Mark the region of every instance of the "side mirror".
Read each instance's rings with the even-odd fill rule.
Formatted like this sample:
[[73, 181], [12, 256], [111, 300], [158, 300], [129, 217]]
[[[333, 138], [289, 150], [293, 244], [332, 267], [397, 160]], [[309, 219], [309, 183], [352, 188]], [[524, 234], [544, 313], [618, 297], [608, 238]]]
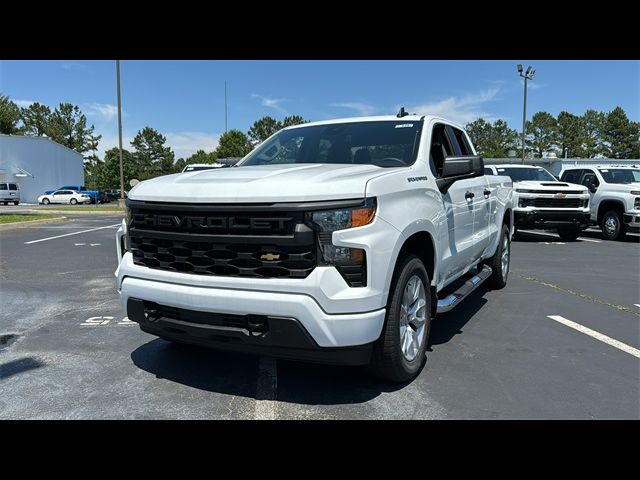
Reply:
[[447, 156], [444, 160], [441, 177], [435, 181], [441, 193], [445, 194], [453, 183], [459, 180], [478, 177], [484, 175], [484, 162], [482, 156]]
[[596, 193], [597, 190], [597, 186], [593, 183], [591, 183], [588, 188], [591, 193]]

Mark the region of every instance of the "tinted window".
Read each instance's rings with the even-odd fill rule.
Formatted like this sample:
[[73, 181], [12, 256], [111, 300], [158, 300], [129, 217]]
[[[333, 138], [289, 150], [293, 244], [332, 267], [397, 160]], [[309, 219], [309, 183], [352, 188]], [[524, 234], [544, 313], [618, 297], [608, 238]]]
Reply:
[[421, 121], [398, 121], [339, 123], [335, 124], [300, 127], [281, 131], [248, 155], [238, 166], [287, 164], [296, 163], [347, 164], [367, 164], [382, 167], [396, 167], [409, 166], [415, 162], [419, 138], [422, 125]]
[[485, 166], [484, 170], [484, 174], [487, 175], [492, 175], [494, 174], [492, 170], [493, 169], [487, 168]]
[[18, 188], [17, 184], [12, 183], [10, 184], [9, 185], [9, 190], [18, 190]]
[[561, 177], [561, 180], [569, 183], [575, 183], [575, 184], [579, 183], [580, 175], [582, 172], [582, 170], [578, 169], [574, 170], [568, 170], [563, 173]]
[[508, 175], [514, 182], [531, 180], [532, 181], [549, 181], [554, 182], [558, 180], [542, 167], [522, 168], [508, 167], [502, 168], [498, 167], [497, 169], [498, 175]]
[[640, 182], [640, 170], [624, 169], [600, 169], [600, 172], [605, 182], [609, 183], [626, 184], [634, 182]]
[[437, 178], [441, 176], [444, 160], [448, 156], [453, 155], [453, 148], [449, 139], [446, 133], [446, 126], [441, 124], [436, 124], [433, 129], [430, 150], [430, 165], [432, 172]]
[[453, 132], [461, 151], [461, 155], [472, 155], [471, 147], [468, 142], [464, 133], [459, 129], [452, 127]]
[[592, 184], [596, 185], [594, 186], [599, 186], [599, 182], [596, 176], [593, 172], [587, 170], [583, 176], [581, 181], [580, 183], [585, 186], [589, 187]]
[[8, 188], [7, 189], [7, 184], [3, 183], [4, 184], [0, 184], [0, 190], [7, 190]]

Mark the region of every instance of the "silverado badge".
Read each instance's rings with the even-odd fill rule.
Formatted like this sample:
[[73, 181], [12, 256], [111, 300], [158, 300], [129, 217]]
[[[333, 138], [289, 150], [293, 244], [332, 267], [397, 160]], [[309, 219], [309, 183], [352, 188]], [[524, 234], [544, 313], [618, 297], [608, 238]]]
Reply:
[[278, 260], [280, 257], [280, 255], [279, 254], [267, 253], [263, 253], [260, 258], [263, 260], [270, 261]]

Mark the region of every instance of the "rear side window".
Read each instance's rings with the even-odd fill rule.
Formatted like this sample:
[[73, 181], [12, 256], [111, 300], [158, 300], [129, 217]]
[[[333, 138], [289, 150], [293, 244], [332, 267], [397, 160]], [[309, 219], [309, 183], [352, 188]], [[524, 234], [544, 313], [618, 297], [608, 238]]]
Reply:
[[0, 190], [8, 190], [7, 185], [6, 183], [0, 183]]
[[18, 190], [18, 185], [13, 183], [11, 184], [9, 184], [9, 190]]

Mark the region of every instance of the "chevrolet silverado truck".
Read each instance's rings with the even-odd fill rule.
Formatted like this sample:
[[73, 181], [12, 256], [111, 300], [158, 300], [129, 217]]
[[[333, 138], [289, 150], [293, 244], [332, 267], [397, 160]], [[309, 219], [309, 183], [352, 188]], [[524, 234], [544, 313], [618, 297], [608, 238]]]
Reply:
[[589, 198], [589, 193], [586, 187], [560, 182], [545, 169], [541, 167], [518, 164], [485, 165], [485, 175], [507, 175], [512, 179], [514, 191], [513, 201], [514, 209], [515, 229], [532, 229], [555, 230], [564, 241], [575, 241], [580, 234], [590, 223]]
[[498, 289], [506, 285], [511, 257], [512, 191], [510, 178], [484, 175], [484, 164], [461, 126], [433, 116], [409, 115], [401, 111], [398, 115], [332, 120], [287, 127], [266, 140], [233, 167], [173, 174], [141, 182], [129, 191], [126, 214], [116, 240], [118, 259], [115, 284], [128, 317], [144, 331], [172, 341], [304, 361], [356, 365], [369, 364], [375, 374], [390, 381], [403, 382], [416, 376], [424, 363], [431, 322], [436, 313], [451, 310], [484, 281]]
[[563, 168], [560, 177], [562, 181], [579, 184], [587, 188], [591, 195], [590, 220], [601, 228], [603, 237], [609, 240], [618, 240], [623, 239], [627, 231], [640, 232], [640, 169], [636, 166], [611, 166], [568, 166]]

